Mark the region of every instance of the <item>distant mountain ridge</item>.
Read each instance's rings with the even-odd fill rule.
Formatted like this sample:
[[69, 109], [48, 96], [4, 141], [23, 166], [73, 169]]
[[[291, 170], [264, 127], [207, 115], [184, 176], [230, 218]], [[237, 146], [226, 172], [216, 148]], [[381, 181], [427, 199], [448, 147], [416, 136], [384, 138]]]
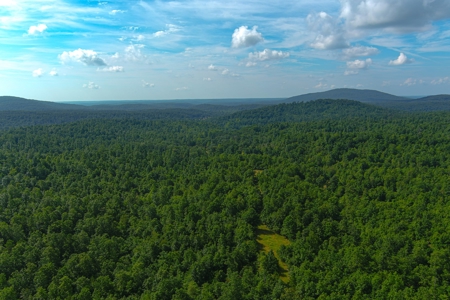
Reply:
[[312, 93], [291, 97], [279, 103], [301, 102], [305, 102], [323, 99], [330, 99], [335, 100], [342, 99], [358, 101], [363, 103], [372, 104], [381, 107], [404, 111], [421, 112], [430, 111], [450, 111], [450, 95], [445, 94], [428, 96], [415, 99], [397, 96], [390, 94], [374, 90], [364, 90], [343, 88], [322, 92]]
[[83, 105], [79, 103], [75, 103], [71, 104], [45, 101], [33, 100], [9, 96], [0, 96], [0, 111], [53, 111], [57, 110], [102, 111], [138, 111], [160, 109], [193, 109], [210, 112], [221, 112], [225, 114], [240, 111], [254, 109], [265, 106], [283, 103], [301, 102], [305, 102], [322, 99], [329, 99], [336, 100], [340, 99], [357, 101], [386, 108], [408, 111], [450, 111], [450, 95], [438, 95], [428, 96], [417, 99], [402, 97], [374, 90], [365, 90], [345, 88], [340, 88], [327, 91], [300, 95], [284, 99], [257, 98], [243, 99], [216, 99], [202, 100], [198, 99], [182, 100], [169, 100], [165, 101], [161, 100], [152, 101], [148, 100], [136, 101], [120, 101], [116, 103], [109, 101], [102, 103], [99, 101], [93, 101], [95, 105]]
[[312, 93], [291, 97], [284, 100], [283, 102], [303, 102], [321, 99], [342, 99], [358, 101], [366, 103], [372, 103], [382, 101], [392, 101], [407, 100], [408, 98], [396, 96], [391, 94], [386, 93], [374, 90], [364, 90], [345, 88], [340, 88], [322, 92]]
[[18, 97], [10, 96], [0, 96], [0, 111], [42, 111], [65, 110], [76, 110], [83, 109], [83, 107], [78, 105], [66, 104], [52, 102], [27, 99]]
[[428, 96], [417, 99], [413, 99], [412, 101], [418, 101], [416, 100], [427, 101], [449, 101], [450, 99], [450, 95], [448, 94], [439, 94], [441, 95], [436, 95]]
[[377, 105], [393, 109], [420, 112], [443, 111], [450, 111], [450, 95], [444, 94], [436, 95], [423, 97], [418, 99], [410, 99], [399, 101], [387, 101], [376, 103]]
[[167, 100], [153, 101], [149, 100], [135, 101], [117, 101], [117, 103], [112, 101], [105, 101], [105, 103], [100, 103], [103, 101], [92, 101], [95, 105], [84, 105], [80, 102], [74, 103], [63, 103], [46, 101], [34, 100], [10, 96], [0, 96], [0, 111], [32, 111], [36, 112], [43, 111], [68, 110], [99, 111], [136, 111], [170, 109], [183, 109], [187, 110], [192, 109], [203, 111], [207, 111], [216, 112], [220, 111], [225, 112], [233, 112], [250, 109], [258, 108], [262, 106], [272, 104], [280, 99], [260, 98], [262, 99], [220, 99], [207, 101], [205, 100]]

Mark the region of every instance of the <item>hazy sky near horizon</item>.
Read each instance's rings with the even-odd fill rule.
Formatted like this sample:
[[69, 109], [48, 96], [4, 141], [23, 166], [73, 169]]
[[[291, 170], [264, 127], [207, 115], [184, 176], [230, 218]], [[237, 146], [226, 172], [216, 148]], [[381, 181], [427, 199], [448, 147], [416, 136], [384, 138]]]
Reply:
[[137, 0], [96, 1], [62, 0], [0, 0], [0, 95], [9, 95], [49, 101], [83, 100], [238, 98], [285, 97], [343, 87], [373, 89], [400, 95], [413, 95], [450, 94], [450, 0], [295, 0], [273, 1], [251, 0], [206, 1], [196, 0], [163, 1]]

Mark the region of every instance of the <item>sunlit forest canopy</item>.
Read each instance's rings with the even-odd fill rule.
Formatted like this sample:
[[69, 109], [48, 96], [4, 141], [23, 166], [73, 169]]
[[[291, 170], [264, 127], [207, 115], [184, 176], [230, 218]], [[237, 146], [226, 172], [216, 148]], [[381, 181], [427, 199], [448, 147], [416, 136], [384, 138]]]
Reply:
[[0, 299], [120, 299], [349, 299], [381, 299], [430, 298], [447, 295], [449, 290], [450, 239], [449, 226], [450, 114], [446, 112], [409, 114], [393, 112], [352, 101], [317, 101], [305, 103], [284, 104], [225, 116], [191, 119], [164, 116], [160, 118], [122, 117], [81, 120], [64, 124], [26, 126], [0, 131]]

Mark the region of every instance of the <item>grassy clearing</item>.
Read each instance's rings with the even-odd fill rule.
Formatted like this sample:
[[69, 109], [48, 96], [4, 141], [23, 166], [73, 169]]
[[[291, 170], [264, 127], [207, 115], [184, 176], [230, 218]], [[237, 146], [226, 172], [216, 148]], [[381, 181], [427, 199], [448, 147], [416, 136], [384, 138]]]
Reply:
[[260, 175], [263, 171], [264, 170], [256, 169], [254, 171], [254, 175], [256, 176]]
[[272, 231], [265, 225], [259, 225], [256, 232], [257, 236], [257, 241], [261, 247], [261, 251], [267, 253], [271, 250], [274, 252], [275, 256], [278, 260], [280, 268], [280, 276], [281, 280], [287, 283], [289, 281], [288, 266], [280, 258], [278, 254], [278, 250], [280, 249], [281, 245], [288, 246], [290, 243], [290, 241], [284, 237]]

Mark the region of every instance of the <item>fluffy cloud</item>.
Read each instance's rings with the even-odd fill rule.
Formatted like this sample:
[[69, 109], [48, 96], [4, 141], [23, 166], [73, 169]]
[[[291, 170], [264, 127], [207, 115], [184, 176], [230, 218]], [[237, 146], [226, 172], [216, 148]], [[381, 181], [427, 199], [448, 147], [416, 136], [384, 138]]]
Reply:
[[450, 17], [450, 1], [446, 0], [398, 0], [394, 1], [390, 0], [341, 0], [341, 17], [346, 19], [347, 25], [354, 28], [369, 29], [373, 28], [377, 29], [381, 28], [397, 32], [411, 32], [426, 29], [434, 21]]
[[276, 60], [286, 58], [290, 56], [291, 55], [287, 52], [265, 49], [264, 51], [251, 53], [249, 55], [249, 59], [252, 60], [262, 61], [269, 60]]
[[122, 66], [112, 66], [108, 67], [101, 69], [101, 71], [110, 72], [124, 72], [124, 67]]
[[212, 64], [208, 66], [208, 70], [213, 71], [218, 71], [217, 67]]
[[363, 60], [358, 60], [350, 61], [346, 63], [347, 67], [347, 69], [344, 74], [347, 75], [354, 75], [359, 73], [359, 70], [363, 70], [368, 68], [372, 63], [372, 61], [369, 57], [369, 59]]
[[161, 37], [167, 34], [167, 32], [165, 31], [158, 31], [154, 33], [153, 36], [156, 37]]
[[35, 35], [43, 33], [46, 29], [48, 29], [47, 25], [44, 24], [40, 24], [36, 26], [30, 26], [28, 30], [28, 34], [31, 35]]
[[309, 44], [313, 48], [322, 50], [337, 49], [345, 48], [350, 47], [345, 37], [345, 32], [342, 27], [338, 20], [324, 12], [320, 12], [320, 13], [308, 15], [307, 19], [307, 23], [310, 30], [316, 34], [315, 39]]
[[343, 49], [343, 55], [347, 58], [353, 58], [363, 56], [367, 56], [376, 55], [380, 52], [377, 48], [364, 46], [355, 46], [345, 49]]
[[74, 61], [82, 63], [88, 66], [105, 66], [107, 65], [103, 59], [97, 56], [99, 55], [95, 52], [96, 51], [90, 50], [78, 49], [78, 50], [67, 52], [66, 51], [59, 55], [59, 59], [64, 63], [71, 62], [69, 61]]
[[369, 67], [372, 63], [372, 60], [370, 58], [365, 60], [359, 60], [351, 61], [347, 62], [347, 68], [352, 69], [365, 69]]
[[393, 60], [390, 61], [389, 64], [390, 65], [396, 66], [411, 63], [412, 61], [412, 60], [407, 58], [407, 57], [404, 53], [400, 53], [399, 57], [397, 59]]
[[145, 40], [145, 36], [143, 35], [137, 35], [139, 36], [135, 36], [134, 41], [141, 42], [144, 40]]
[[101, 87], [99, 86], [93, 82], [89, 82], [88, 84], [84, 84], [83, 87], [83, 88], [94, 89], [98, 89]]
[[42, 77], [42, 76], [44, 73], [42, 69], [40, 68], [38, 69], [33, 71], [32, 74], [33, 77]]
[[51, 70], [53, 71], [50, 71], [49, 75], [54, 77], [59, 75], [57, 71], [55, 70]]
[[161, 37], [167, 35], [171, 33], [174, 33], [180, 31], [180, 27], [172, 24], [168, 24], [166, 25], [167, 29], [163, 31], [158, 31], [153, 34], [154, 37]]
[[108, 14], [112, 15], [121, 14], [119, 13], [124, 13], [127, 11], [121, 10], [113, 10]]
[[250, 30], [249, 31], [248, 26], [242, 26], [237, 29], [236, 28], [232, 36], [232, 43], [231, 43], [233, 48], [240, 48], [253, 46], [263, 41], [264, 40], [261, 33], [257, 32], [257, 26], [255, 26]]
[[140, 44], [134, 44], [125, 48], [125, 54], [126, 60], [131, 61], [138, 61], [146, 57], [143, 55], [141, 50], [145, 47], [144, 45]]

